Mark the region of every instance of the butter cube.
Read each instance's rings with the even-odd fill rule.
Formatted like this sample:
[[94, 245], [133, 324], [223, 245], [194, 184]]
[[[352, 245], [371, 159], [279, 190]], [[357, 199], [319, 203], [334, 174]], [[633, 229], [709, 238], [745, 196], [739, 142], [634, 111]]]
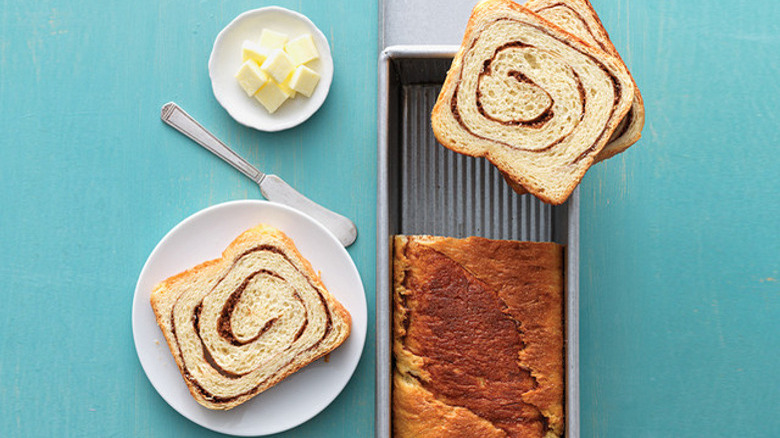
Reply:
[[273, 113], [287, 100], [288, 96], [273, 82], [270, 82], [255, 94], [255, 98], [264, 106], [269, 113]]
[[242, 43], [242, 61], [246, 61], [250, 59], [255, 61], [260, 66], [271, 53], [272, 49], [265, 48], [257, 44], [252, 41], [247, 40]]
[[261, 88], [269, 82], [270, 78], [261, 70], [259, 65], [255, 61], [250, 59], [243, 63], [235, 76], [239, 84], [247, 94], [248, 96], [252, 96]]
[[292, 40], [285, 45], [284, 49], [292, 60], [295, 66], [297, 66], [318, 58], [319, 54], [315, 44], [313, 38], [310, 34], [305, 34]]
[[313, 70], [303, 65], [296, 68], [290, 79], [290, 87], [294, 90], [310, 98], [321, 76]]
[[261, 69], [271, 76], [277, 83], [282, 83], [293, 70], [295, 68], [290, 59], [284, 51], [276, 48], [271, 54], [261, 65]]
[[288, 97], [289, 98], [294, 98], [296, 94], [296, 91], [289, 85], [292, 75], [291, 73], [284, 82], [276, 84]]
[[263, 29], [259, 41], [259, 45], [266, 48], [271, 49], [282, 49], [288, 40], [288, 36], [286, 34], [278, 32], [268, 29]]

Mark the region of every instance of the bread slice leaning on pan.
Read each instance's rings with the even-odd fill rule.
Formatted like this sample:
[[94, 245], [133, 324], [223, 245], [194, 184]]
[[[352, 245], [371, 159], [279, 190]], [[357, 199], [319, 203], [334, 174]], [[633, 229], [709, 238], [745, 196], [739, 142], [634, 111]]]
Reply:
[[633, 81], [622, 62], [611, 54], [590, 46], [527, 9], [507, 0], [486, 0], [477, 5], [471, 15], [461, 47], [455, 57], [432, 113], [432, 126], [437, 140], [445, 146], [462, 154], [486, 158], [500, 169], [508, 179], [548, 203], [559, 204], [566, 200], [604, 147], [630, 108], [634, 93]]
[[272, 386], [299, 369], [333, 350], [346, 340], [350, 332], [351, 317], [344, 307], [328, 292], [308, 261], [298, 252], [292, 240], [279, 230], [265, 225], [260, 225], [244, 232], [227, 247], [219, 259], [209, 261], [167, 279], [157, 285], [151, 294], [151, 303], [159, 325], [188, 387], [196, 401], [207, 408], [225, 410], [239, 405]]
[[[620, 56], [592, 5], [588, 0], [529, 0], [524, 6], [549, 21], [558, 26], [592, 46], [599, 48], [622, 60]], [[640, 139], [645, 119], [644, 105], [640, 91], [634, 81], [634, 97], [631, 108], [611, 137], [608, 143], [596, 157], [596, 162], [604, 160], [624, 151]]]
[[[523, 4], [523, 6], [580, 39], [593, 47], [599, 48], [622, 60], [597, 14], [588, 0], [531, 0]], [[610, 158], [626, 150], [640, 139], [645, 119], [644, 105], [640, 91], [634, 81], [635, 93], [631, 108], [613, 133], [608, 143], [595, 158], [596, 163]], [[504, 177], [510, 185], [518, 194], [528, 193], [523, 187], [514, 183], [510, 178]]]

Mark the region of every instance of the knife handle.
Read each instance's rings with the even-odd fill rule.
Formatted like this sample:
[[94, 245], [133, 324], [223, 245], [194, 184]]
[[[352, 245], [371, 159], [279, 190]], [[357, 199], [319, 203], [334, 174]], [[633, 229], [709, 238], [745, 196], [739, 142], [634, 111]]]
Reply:
[[258, 184], [264, 197], [270, 201], [277, 202], [296, 209], [308, 215], [328, 229], [345, 247], [351, 245], [356, 240], [357, 232], [355, 224], [347, 218], [329, 210], [312, 201], [298, 192], [276, 175], [267, 175], [255, 168], [207, 130], [175, 103], [169, 102], [162, 107], [161, 118], [164, 122], [180, 132], [195, 142], [213, 153], [228, 163]]
[[180, 132], [201, 146], [210, 151], [260, 185], [266, 175], [250, 164], [221, 141], [216, 136], [206, 129], [174, 102], [169, 102], [162, 107], [161, 118], [164, 122]]
[[266, 176], [260, 187], [261, 192], [266, 199], [286, 205], [294, 208], [305, 213], [321, 224], [333, 234], [346, 247], [351, 245], [356, 240], [357, 234], [357, 229], [355, 225], [351, 220], [320, 205], [312, 201], [300, 193], [276, 175], [271, 174]]

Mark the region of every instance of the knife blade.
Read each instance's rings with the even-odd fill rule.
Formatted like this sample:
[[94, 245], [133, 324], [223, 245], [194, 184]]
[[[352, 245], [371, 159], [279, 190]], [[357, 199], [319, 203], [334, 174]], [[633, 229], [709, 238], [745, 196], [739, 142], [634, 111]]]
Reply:
[[286, 205], [307, 214], [326, 228], [346, 247], [350, 246], [357, 238], [357, 229], [354, 223], [346, 217], [327, 209], [304, 196], [276, 175], [267, 175], [250, 164], [204, 127], [173, 101], [163, 105], [161, 112], [161, 120], [183, 134], [199, 145], [210, 151], [226, 162], [257, 183], [263, 196], [270, 201]]

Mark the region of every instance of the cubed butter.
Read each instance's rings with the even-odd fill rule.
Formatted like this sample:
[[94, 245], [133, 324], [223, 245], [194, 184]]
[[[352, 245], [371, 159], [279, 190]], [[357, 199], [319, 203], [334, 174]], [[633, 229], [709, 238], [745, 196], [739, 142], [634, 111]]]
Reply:
[[310, 34], [304, 34], [290, 41], [284, 46], [284, 50], [286, 51], [293, 62], [293, 64], [297, 66], [318, 58], [319, 54], [315, 44], [313, 38]]
[[252, 41], [247, 40], [242, 43], [242, 60], [246, 61], [250, 59], [256, 61], [260, 66], [271, 53], [272, 49], [265, 48]]
[[291, 77], [289, 84], [292, 89], [310, 98], [321, 76], [313, 70], [303, 65], [296, 68]]
[[271, 54], [261, 65], [261, 69], [269, 75], [278, 83], [282, 83], [293, 70], [295, 68], [290, 59], [284, 51], [276, 48]]
[[286, 94], [273, 82], [270, 82], [255, 94], [255, 98], [264, 106], [269, 113], [274, 113], [288, 98]]
[[259, 41], [259, 45], [266, 48], [271, 49], [282, 49], [288, 40], [288, 36], [286, 34], [278, 32], [268, 29], [263, 29]]
[[294, 98], [296, 94], [296, 91], [292, 89], [290, 85], [290, 82], [292, 75], [291, 73], [284, 82], [276, 84], [288, 97], [289, 98]]
[[261, 70], [259, 65], [255, 61], [250, 59], [243, 63], [235, 76], [239, 84], [248, 96], [252, 96], [260, 89], [269, 82], [270, 78]]

